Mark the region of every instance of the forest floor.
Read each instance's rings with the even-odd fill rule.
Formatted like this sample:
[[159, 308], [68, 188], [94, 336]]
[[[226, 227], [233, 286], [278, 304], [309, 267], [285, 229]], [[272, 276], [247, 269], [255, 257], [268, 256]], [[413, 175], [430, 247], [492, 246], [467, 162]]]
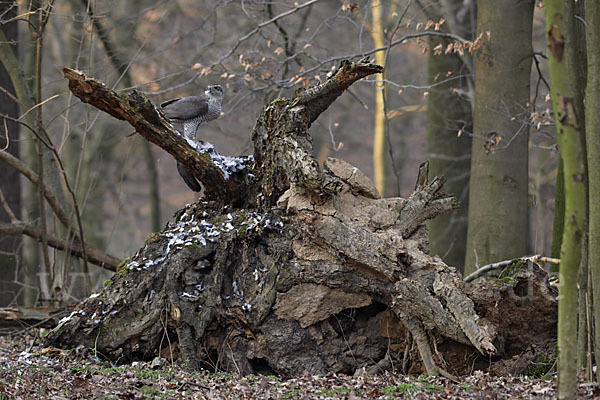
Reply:
[[[0, 400], [9, 399], [275, 399], [396, 399], [404, 398], [421, 399], [556, 399], [556, 378], [540, 379], [525, 377], [496, 377], [480, 372], [461, 378], [458, 383], [443, 378], [417, 377], [388, 373], [381, 375], [358, 374], [354, 376], [339, 374], [330, 374], [322, 376], [306, 376], [290, 379], [258, 375], [240, 376], [228, 373], [214, 373], [206, 371], [192, 371], [175, 363], [165, 362], [160, 365], [154, 365], [150, 362], [135, 362], [125, 365], [116, 365], [97, 359], [93, 353], [93, 349], [76, 349], [69, 351], [42, 347], [30, 336], [10, 338], [0, 336]], [[577, 398], [600, 398], [600, 385], [580, 382]]]

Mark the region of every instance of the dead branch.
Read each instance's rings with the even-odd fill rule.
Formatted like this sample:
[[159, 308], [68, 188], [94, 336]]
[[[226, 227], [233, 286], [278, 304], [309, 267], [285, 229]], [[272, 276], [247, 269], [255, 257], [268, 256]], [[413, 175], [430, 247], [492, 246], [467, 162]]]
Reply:
[[[38, 175], [19, 159], [7, 152], [0, 151], [0, 159], [17, 170], [37, 187], [39, 184]], [[65, 211], [64, 211], [55, 195], [47, 186], [43, 185], [44, 196], [47, 201], [60, 222], [75, 236], [77, 236], [71, 225], [70, 220]]]
[[464, 282], [470, 282], [476, 279], [481, 276], [487, 272], [505, 267], [513, 264], [519, 261], [528, 261], [534, 263], [543, 262], [547, 262], [553, 264], [560, 264], [560, 259], [545, 257], [540, 254], [536, 255], [516, 258], [508, 260], [504, 260], [499, 262], [486, 265], [479, 268], [464, 278]]
[[[74, 192], [67, 177], [61, 158], [38, 117], [35, 120], [37, 130], [30, 125], [12, 117], [5, 115], [0, 115], [4, 118], [17, 122], [31, 131], [39, 142], [38, 153], [38, 167], [40, 170], [40, 174], [35, 175], [37, 182], [38, 193], [40, 200], [40, 211], [41, 215], [40, 226], [43, 232], [42, 241], [44, 248], [43, 252], [46, 265], [50, 263], [45, 249], [47, 245], [45, 237], [46, 228], [44, 208], [44, 200], [46, 197], [43, 172], [43, 164], [41, 158], [42, 147], [47, 148], [53, 155], [66, 188], [71, 198], [78, 227], [78, 231], [76, 235], [81, 243], [85, 243], [85, 239], [79, 206]], [[84, 246], [82, 257], [85, 269], [87, 269], [87, 259], [86, 250]], [[25, 114], [44, 103], [45, 101], [34, 106], [29, 110]], [[72, 233], [73, 231], [69, 224], [68, 228]], [[19, 164], [12, 160], [14, 164]], [[17, 166], [13, 165], [17, 170]]]
[[208, 189], [205, 193], [206, 198], [228, 204], [239, 200], [239, 195], [246, 183], [246, 174], [235, 174], [239, 170], [249, 166], [249, 161], [240, 160], [231, 168], [227, 158], [219, 155], [210, 144], [203, 143], [199, 145], [188, 141], [174, 129], [172, 125], [159, 109], [154, 106], [146, 96], [135, 90], [130, 94], [120, 94], [109, 88], [101, 82], [80, 72], [67, 68], [63, 68], [64, 75], [69, 81], [69, 88], [78, 98], [119, 119], [129, 122], [141, 136], [162, 148], [174, 157], [180, 164], [185, 166]]
[[356, 81], [370, 75], [382, 72], [383, 67], [375, 64], [370, 63], [369, 58], [367, 57], [357, 62], [343, 61], [337, 71], [324, 83], [299, 92], [294, 99], [290, 107], [298, 105], [306, 106], [309, 112], [309, 126], [323, 112], [351, 85]]
[[0, 327], [5, 328], [23, 328], [30, 329], [35, 327], [52, 328], [56, 326], [59, 318], [62, 316], [61, 310], [54, 307], [5, 307], [0, 309]]
[[[88, 260], [94, 264], [115, 272], [121, 260], [106, 254], [91, 245], [87, 244], [85, 250]], [[41, 229], [22, 223], [14, 224], [0, 223], [0, 233], [13, 236], [20, 235], [25, 235], [41, 242], [42, 234]], [[47, 239], [48, 245], [55, 248], [69, 253], [77, 257], [83, 257], [83, 249], [79, 243], [72, 243], [66, 240], [47, 234]]]
[[[42, 188], [45, 198], [58, 219], [73, 237], [78, 238], [78, 234], [74, 229], [67, 214], [62, 207], [53, 192], [47, 186], [42, 184]], [[0, 159], [18, 171], [36, 186], [40, 185], [37, 174], [19, 159], [6, 152], [0, 151]], [[94, 255], [89, 255], [90, 259], [89, 261], [95, 264], [106, 268], [114, 272], [120, 260], [104, 253], [90, 244], [86, 242], [85, 252], [91, 251]], [[79, 244], [69, 244], [69, 242], [55, 237], [49, 237], [49, 245], [56, 248], [70, 250], [71, 254], [82, 257], [84, 253]], [[14, 230], [4, 226], [5, 234], [14, 234], [9, 232], [21, 232], [37, 240], [41, 237], [41, 232], [36, 232], [34, 227], [26, 225], [29, 229], [23, 230], [22, 225], [16, 224]], [[72, 252], [69, 248], [76, 249]]]
[[257, 179], [261, 186], [261, 194], [259, 200], [260, 205], [273, 205], [276, 201], [291, 184], [303, 186], [317, 195], [333, 195], [341, 189], [340, 180], [326, 171], [322, 171], [311, 153], [312, 143], [308, 129], [318, 116], [323, 112], [352, 84], [362, 78], [381, 71], [382, 67], [372, 63], [366, 58], [356, 62], [344, 61], [335, 74], [322, 84], [306, 90], [300, 90], [292, 100], [284, 99], [277, 99], [264, 109], [253, 130], [254, 152], [255, 163], [258, 168]]

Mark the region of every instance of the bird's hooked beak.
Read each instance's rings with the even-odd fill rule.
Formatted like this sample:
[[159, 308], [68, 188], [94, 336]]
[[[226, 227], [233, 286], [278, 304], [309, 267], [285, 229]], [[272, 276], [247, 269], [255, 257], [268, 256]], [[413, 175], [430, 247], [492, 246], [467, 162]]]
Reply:
[[210, 95], [211, 94], [214, 96], [222, 96], [223, 94], [223, 90], [221, 86], [217, 84], [218, 85], [209, 85], [206, 91], [205, 92], [206, 95]]

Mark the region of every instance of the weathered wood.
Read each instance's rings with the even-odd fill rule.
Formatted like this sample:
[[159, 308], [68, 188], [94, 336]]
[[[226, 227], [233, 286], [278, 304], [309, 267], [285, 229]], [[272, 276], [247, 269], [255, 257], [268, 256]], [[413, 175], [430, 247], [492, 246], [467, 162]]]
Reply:
[[[224, 204], [204, 198], [180, 211], [166, 229], [149, 239], [136, 255], [124, 262], [109, 286], [82, 302], [74, 313], [48, 335], [50, 343], [72, 347], [76, 344], [92, 345], [107, 356], [127, 360], [165, 355], [187, 359], [195, 365], [244, 373], [266, 372], [293, 375], [331, 371], [352, 373], [364, 367], [373, 372], [402, 366], [408, 370], [450, 376], [469, 372], [474, 367], [495, 371], [506, 370], [510, 360], [526, 351], [534, 355], [553, 335], [550, 325], [540, 323], [542, 315], [549, 320], [555, 317], [556, 303], [552, 296], [541, 296], [547, 285], [544, 275], [525, 272], [515, 281], [516, 285], [531, 284], [537, 306], [531, 305], [521, 319], [538, 323], [530, 326], [526, 341], [520, 331], [503, 324], [503, 319], [512, 321], [522, 300], [511, 299], [510, 284], [466, 286], [456, 270], [428, 254], [427, 231], [422, 222], [458, 206], [454, 199], [442, 192], [443, 178], [428, 180], [423, 171], [410, 198], [380, 198], [372, 182], [354, 167], [341, 160], [328, 159], [322, 169], [311, 155], [310, 124], [354, 81], [381, 69], [365, 60], [355, 63], [345, 62], [330, 80], [291, 99], [277, 99], [264, 108], [252, 133], [255, 164], [240, 173], [240, 183], [252, 178], [254, 185], [238, 186], [241, 201]], [[160, 114], [153, 110], [159, 127], [147, 136], [165, 135]], [[497, 302], [511, 304], [511, 316], [504, 315]], [[410, 332], [421, 360], [412, 360]], [[129, 118], [144, 131], [143, 116]], [[465, 358], [474, 360], [466, 366]]]
[[247, 175], [236, 173], [240, 170], [249, 167], [251, 160], [243, 159], [235, 159], [219, 155], [211, 144], [200, 142], [200, 145], [188, 140], [175, 129], [159, 108], [155, 107], [145, 95], [135, 90], [128, 94], [118, 93], [108, 87], [103, 83], [78, 71], [68, 68], [63, 68], [64, 75], [69, 81], [69, 88], [78, 98], [119, 119], [129, 122], [140, 135], [163, 149], [173, 156], [179, 163], [186, 166], [200, 182], [211, 189], [205, 193], [207, 198], [227, 203], [239, 201], [246, 183]]
[[[15, 236], [25, 235], [41, 242], [42, 232], [39, 228], [23, 223], [13, 223], [9, 224], [0, 222], [0, 234], [4, 235]], [[85, 249], [87, 260], [94, 264], [114, 272], [120, 260], [110, 255], [104, 253], [90, 244], [86, 244]], [[76, 242], [67, 240], [51, 235], [47, 235], [47, 242], [48, 246], [64, 251], [74, 256], [83, 258], [83, 250], [81, 244]]]
[[0, 328], [17, 328], [26, 329], [33, 326], [37, 327], [52, 328], [56, 326], [59, 318], [56, 316], [60, 314], [61, 310], [53, 307], [7, 307], [3, 308], [0, 308]]
[[254, 156], [258, 172], [257, 180], [261, 185], [261, 192], [259, 198], [261, 206], [267, 207], [273, 204], [291, 184], [299, 185], [319, 195], [332, 195], [340, 191], [339, 180], [321, 169], [312, 155], [312, 139], [308, 130], [313, 121], [354, 82], [367, 76], [381, 71], [382, 67], [370, 63], [367, 58], [355, 63], [345, 60], [335, 74], [324, 83], [306, 90], [300, 90], [294, 99], [277, 99], [264, 109], [253, 130], [252, 137], [254, 144]]
[[383, 68], [381, 66], [371, 63], [368, 57], [367, 57], [355, 63], [344, 59], [337, 71], [324, 83], [307, 89], [301, 89], [296, 95], [292, 103], [292, 106], [300, 105], [305, 106], [309, 113], [308, 123], [311, 124], [323, 112], [351, 85], [356, 81], [370, 75], [382, 72]]

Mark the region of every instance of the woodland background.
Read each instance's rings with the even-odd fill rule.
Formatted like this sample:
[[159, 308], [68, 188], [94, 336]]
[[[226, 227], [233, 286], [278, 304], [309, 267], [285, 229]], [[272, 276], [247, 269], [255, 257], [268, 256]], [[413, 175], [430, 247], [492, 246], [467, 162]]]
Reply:
[[[249, 133], [263, 105], [304, 85], [318, 83], [344, 58], [363, 55], [402, 37], [425, 31], [448, 32], [450, 27], [437, 2], [384, 1], [380, 7], [381, 29], [379, 43], [373, 42], [373, 2], [310, 1], [298, 8], [298, 2], [227, 1], [203, 2], [183, 1], [114, 1], [2, 2], [2, 27], [8, 37], [2, 50], [18, 52], [24, 78], [34, 98], [39, 71], [39, 99], [45, 102], [29, 114], [42, 110], [43, 125], [60, 157], [77, 200], [86, 239], [103, 251], [123, 260], [137, 250], [149, 234], [159, 230], [180, 207], [197, 199], [178, 177], [173, 159], [138, 136], [126, 137], [131, 127], [82, 103], [68, 92], [61, 70], [64, 65], [82, 70], [122, 90], [136, 88], [151, 96], [155, 104], [172, 97], [198, 94], [210, 83], [225, 85], [224, 113], [220, 119], [199, 129], [198, 138], [213, 143], [220, 153], [230, 155], [250, 154]], [[425, 35], [391, 46], [385, 57], [386, 121], [387, 134], [384, 151], [374, 154], [374, 127], [378, 78], [373, 76], [358, 83], [315, 123], [311, 131], [318, 160], [331, 156], [345, 159], [373, 178], [375, 163], [381, 164], [377, 185], [385, 195], [408, 195], [412, 190], [419, 165], [426, 159], [448, 161], [433, 171], [449, 178], [447, 189], [467, 207], [472, 123], [468, 112], [474, 74], [460, 62], [461, 53], [446, 55]], [[543, 59], [531, 72], [531, 103], [526, 111], [533, 114], [529, 139], [528, 220], [517, 226], [501, 227], [516, 236], [525, 231], [527, 239], [526, 253], [549, 254], [551, 247], [554, 195], [558, 158], [551, 124], [543, 119], [550, 107], [547, 88], [539, 77], [547, 71]], [[17, 268], [13, 276], [3, 273], [3, 305], [20, 298], [26, 303], [49, 299], [58, 294], [60, 299], [73, 301], [89, 293], [106, 279], [106, 273], [88, 280], [71, 257], [50, 249], [47, 267], [39, 244], [30, 239], [2, 236], [3, 261]], [[3, 192], [20, 220], [39, 225], [38, 190], [4, 163], [0, 162]], [[462, 269], [466, 236], [466, 212], [458, 213], [444, 219], [435, 237], [451, 239], [435, 249], [450, 264]], [[12, 149], [35, 171], [37, 161], [37, 144], [31, 132], [8, 121]], [[73, 207], [60, 174], [50, 160], [44, 181], [55, 190], [67, 210]], [[460, 32], [467, 41], [477, 39], [471, 28], [475, 7], [469, 1], [453, 4], [464, 19]], [[543, 11], [537, 6], [533, 21], [533, 50], [545, 53]], [[2, 114], [14, 113], [14, 102], [2, 92]], [[48, 211], [47, 230], [60, 238], [63, 233]], [[257, 30], [257, 25], [287, 11], [286, 16]], [[36, 33], [42, 27], [38, 71]], [[3, 73], [2, 87], [10, 91], [10, 82]], [[505, 110], [497, 110], [498, 118], [506, 118]], [[473, 59], [466, 48], [461, 57]], [[40, 276], [45, 287], [38, 292]], [[524, 112], [511, 118], [524, 119]], [[39, 25], [40, 10], [45, 23]], [[502, 152], [507, 140], [498, 146]], [[506, 254], [506, 258], [525, 254]]]
[[[464, 208], [429, 223], [431, 252], [467, 274], [486, 264], [537, 253], [561, 258], [561, 291], [564, 307], [559, 306], [559, 349], [564, 360], [574, 360], [574, 340], [578, 339], [578, 365], [591, 375], [593, 334], [596, 353], [600, 348], [600, 329], [593, 330], [592, 313], [600, 320], [598, 300], [592, 296], [598, 256], [596, 206], [591, 201], [590, 248], [587, 244], [587, 182], [583, 98], [587, 72], [587, 133], [590, 174], [596, 175], [597, 124], [593, 93], [597, 93], [598, 37], [597, 5], [589, 0], [587, 16], [580, 1], [534, 1], [407, 0], [337, 1], [332, 0], [284, 1], [75, 1], [0, 1], [0, 114], [2, 118], [0, 177], [0, 260], [1, 266], [0, 305], [69, 304], [87, 296], [112, 274], [55, 248], [74, 249], [84, 238], [92, 254], [109, 255], [108, 270], [115, 270], [117, 261], [132, 255], [152, 233], [160, 230], [176, 211], [197, 198], [177, 176], [173, 159], [137, 136], [126, 137], [132, 129], [71, 96], [62, 77], [62, 66], [80, 69], [119, 90], [140, 89], [157, 104], [171, 97], [198, 94], [209, 84], [220, 83], [225, 87], [224, 113], [219, 120], [203, 126], [198, 135], [226, 155], [244, 155], [252, 152], [249, 134], [262, 107], [274, 99], [325, 80], [343, 59], [373, 56], [385, 74], [361, 80], [311, 127], [316, 157], [322, 162], [328, 155], [344, 159], [369, 175], [383, 196], [409, 195], [420, 164], [429, 159], [432, 175], [444, 175], [448, 180], [445, 189], [460, 200]], [[555, 136], [555, 120], [550, 101], [550, 76], [560, 136]], [[565, 376], [565, 381], [575, 382], [574, 361], [570, 362]], [[558, 141], [564, 163], [565, 179], [559, 166]], [[594, 179], [589, 180], [591, 192], [597, 191]], [[572, 343], [563, 348], [561, 337]]]

